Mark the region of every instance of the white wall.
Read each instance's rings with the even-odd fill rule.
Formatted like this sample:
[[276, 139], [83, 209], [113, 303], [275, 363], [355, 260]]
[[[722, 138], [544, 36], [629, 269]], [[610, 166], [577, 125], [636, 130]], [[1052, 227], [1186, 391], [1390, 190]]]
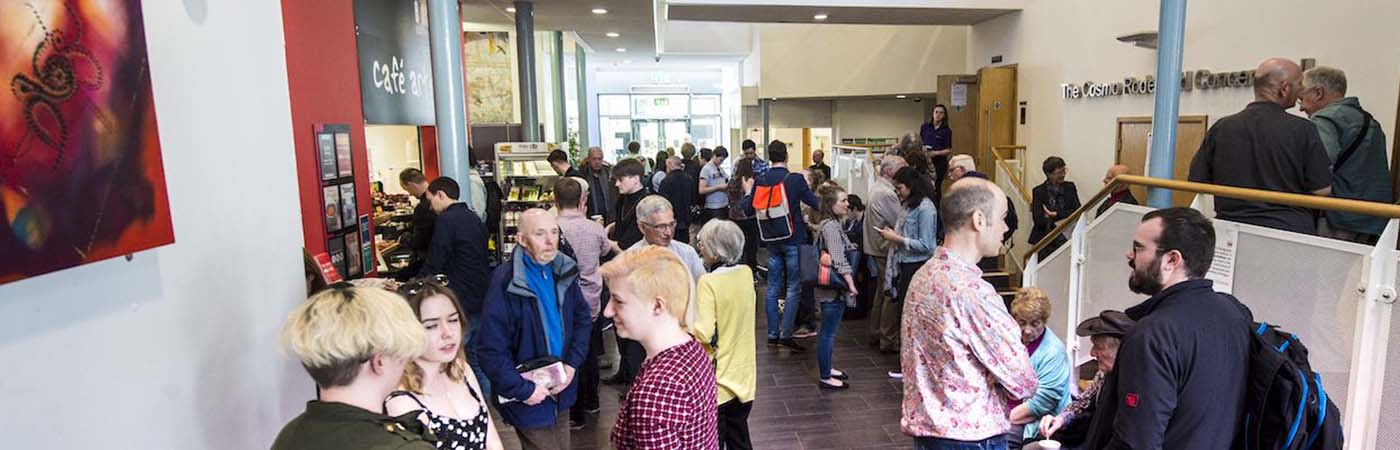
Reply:
[[876, 138], [899, 137], [906, 133], [913, 132], [917, 133], [920, 125], [924, 120], [924, 109], [932, 106], [930, 102], [917, 103], [907, 99], [890, 99], [888, 100], [839, 100], [834, 102], [833, 117], [835, 137], [838, 141], [845, 138]]
[[[1017, 63], [1019, 68], [1018, 100], [1028, 102], [1028, 124], [1018, 130], [1017, 142], [1026, 145], [1033, 168], [1047, 155], [1064, 155], [1071, 167], [1069, 176], [1086, 196], [1100, 185], [1102, 174], [1114, 161], [1116, 116], [1151, 116], [1153, 96], [1127, 96], [1073, 101], [1061, 98], [1060, 83], [1089, 81], [1106, 82], [1155, 73], [1155, 52], [1115, 41], [1116, 36], [1157, 29], [1158, 2], [1150, 0], [1095, 0], [1077, 2], [1026, 2], [1025, 10], [971, 27], [968, 56], [969, 72], [989, 64], [991, 55], [1004, 55], [1004, 64]], [[1318, 64], [1338, 67], [1348, 72], [1350, 95], [1355, 95], [1383, 126], [1390, 139], [1394, 140], [1397, 87], [1400, 83], [1400, 54], [1393, 50], [1400, 34], [1392, 19], [1400, 15], [1400, 2], [1345, 0], [1324, 4], [1302, 0], [1271, 2], [1266, 9], [1252, 2], [1194, 2], [1188, 5], [1183, 64], [1185, 70], [1208, 69], [1214, 71], [1251, 69], [1267, 57], [1316, 58]], [[1186, 115], [1208, 114], [1211, 122], [1240, 110], [1253, 99], [1251, 90], [1245, 89], [1182, 92], [1180, 113]], [[1038, 170], [1033, 170], [1029, 184], [1044, 181]]]
[[370, 180], [383, 182], [385, 192], [389, 194], [400, 194], [405, 193], [398, 180], [398, 173], [407, 168], [422, 169], [420, 141], [419, 143], [418, 127], [405, 125], [366, 125], [366, 146], [370, 161]]
[[279, 428], [313, 395], [312, 384], [296, 363], [279, 353], [276, 338], [286, 314], [305, 295], [301, 260], [302, 234], [293, 155], [280, 3], [274, 0], [251, 0], [236, 3], [192, 1], [143, 2], [156, 109], [176, 244], [135, 254], [133, 261], [110, 260], [0, 286], [0, 361], [5, 361], [0, 381], [0, 428], [6, 448], [235, 449], [267, 449]]
[[938, 74], [961, 73], [965, 70], [969, 26], [905, 26], [806, 24], [764, 24], [759, 26], [760, 72], [760, 96], [781, 98], [835, 97], [935, 92]]

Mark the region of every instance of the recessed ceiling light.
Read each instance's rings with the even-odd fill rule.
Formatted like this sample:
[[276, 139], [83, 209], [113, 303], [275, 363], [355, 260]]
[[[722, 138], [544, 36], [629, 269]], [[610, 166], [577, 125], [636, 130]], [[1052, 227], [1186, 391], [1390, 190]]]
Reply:
[[625, 48], [616, 48], [616, 51], [619, 52], [625, 52], [628, 50]]
[[631, 64], [632, 62], [632, 60], [624, 60], [623, 63], [626, 64]]
[[592, 14], [600, 15], [607, 14], [609, 10], [602, 8], [596, 8], [592, 9]]
[[818, 20], [819, 21], [828, 19], [828, 15], [824, 13], [819, 13], [813, 16], [814, 20]]
[[514, 13], [516, 12], [516, 8], [512, 7], [508, 7], [504, 10], [509, 13]]
[[606, 33], [606, 36], [610, 38], [616, 38], [620, 36], [620, 34], [616, 32], [610, 32]]
[[903, 99], [907, 98], [907, 96], [902, 94], [895, 97], [898, 99]]

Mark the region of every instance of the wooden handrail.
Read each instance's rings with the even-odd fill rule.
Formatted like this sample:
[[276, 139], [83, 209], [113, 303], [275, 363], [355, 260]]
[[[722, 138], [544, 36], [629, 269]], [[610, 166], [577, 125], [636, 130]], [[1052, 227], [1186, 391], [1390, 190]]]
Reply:
[[1377, 202], [1372, 202], [1321, 196], [1280, 192], [1132, 175], [1120, 175], [1103, 187], [1090, 201], [1083, 203], [1081, 207], [1075, 211], [1023, 255], [1024, 260], [1028, 261], [1031, 257], [1054, 241], [1054, 236], [1060, 235], [1077, 221], [1084, 213], [1097, 205], [1121, 185], [1159, 188], [1203, 194], [1249, 201], [1270, 203], [1288, 206], [1392, 218], [1400, 218], [1400, 205]]
[[1010, 181], [1015, 188], [1017, 192], [1028, 205], [1031, 201], [1031, 192], [1026, 188], [1024, 183], [1021, 179], [1009, 165], [1006, 161], [999, 156], [994, 155], [994, 159], [997, 166], [1001, 167], [1010, 177]]

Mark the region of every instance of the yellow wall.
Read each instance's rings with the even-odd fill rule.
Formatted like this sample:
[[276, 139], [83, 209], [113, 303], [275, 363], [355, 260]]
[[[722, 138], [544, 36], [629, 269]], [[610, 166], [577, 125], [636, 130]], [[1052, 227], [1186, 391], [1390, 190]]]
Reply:
[[936, 75], [946, 73], [963, 73], [966, 63], [968, 26], [892, 26], [815, 24], [764, 24], [759, 27], [760, 76], [759, 95], [765, 98], [833, 97], [930, 92], [936, 91]]

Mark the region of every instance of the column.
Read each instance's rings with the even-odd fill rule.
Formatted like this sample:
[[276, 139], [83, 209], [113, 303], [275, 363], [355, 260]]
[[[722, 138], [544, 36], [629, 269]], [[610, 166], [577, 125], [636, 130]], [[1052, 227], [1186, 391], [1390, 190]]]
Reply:
[[[1149, 148], [1150, 157], [1148, 171], [1148, 176], [1173, 180], [1177, 132], [1185, 14], [1187, 0], [1161, 0], [1160, 12], [1155, 101], [1151, 142]], [[1172, 206], [1172, 192], [1166, 189], [1149, 188], [1148, 205], [1155, 208], [1166, 208]]]
[[589, 120], [587, 84], [586, 53], [582, 45], [575, 45], [577, 81], [577, 99], [579, 115], [579, 129], [578, 144], [582, 149], [586, 149], [590, 146], [589, 137]]
[[556, 143], [566, 143], [568, 139], [567, 132], [567, 121], [565, 104], [563, 56], [563, 32], [554, 30], [551, 34], [552, 42], [551, 63], [551, 70], [552, 111], [554, 119], [554, 132]]
[[536, 94], [534, 30], [533, 17], [533, 5], [531, 1], [518, 0], [514, 2], [516, 10], [515, 17], [519, 80], [520, 86], [521, 120], [523, 131], [523, 140], [529, 142], [536, 142], [541, 141]]
[[441, 175], [450, 177], [458, 181], [462, 188], [461, 201], [470, 203], [471, 195], [468, 174], [471, 169], [471, 162], [468, 148], [462, 52], [462, 30], [457, 0], [429, 0], [430, 48], [433, 77], [436, 131], [438, 140], [440, 169]]

